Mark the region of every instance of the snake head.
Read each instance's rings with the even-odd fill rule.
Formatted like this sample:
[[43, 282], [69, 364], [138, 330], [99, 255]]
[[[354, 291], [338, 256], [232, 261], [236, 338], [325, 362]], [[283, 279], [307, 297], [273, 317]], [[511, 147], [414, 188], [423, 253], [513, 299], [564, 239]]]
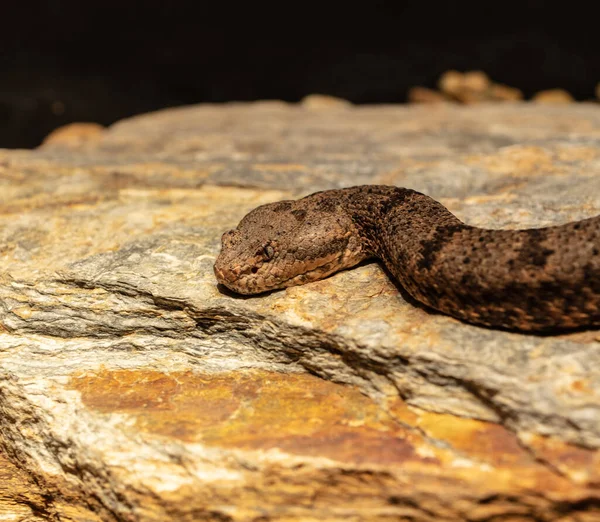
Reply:
[[297, 201], [285, 201], [263, 205], [255, 209], [245, 216], [236, 228], [223, 234], [221, 251], [214, 265], [214, 272], [219, 283], [240, 294], [255, 294], [280, 288], [302, 284], [324, 278], [338, 270], [352, 266], [364, 259], [358, 236], [350, 218], [344, 213], [332, 207], [319, 205], [319, 198], [314, 195]]

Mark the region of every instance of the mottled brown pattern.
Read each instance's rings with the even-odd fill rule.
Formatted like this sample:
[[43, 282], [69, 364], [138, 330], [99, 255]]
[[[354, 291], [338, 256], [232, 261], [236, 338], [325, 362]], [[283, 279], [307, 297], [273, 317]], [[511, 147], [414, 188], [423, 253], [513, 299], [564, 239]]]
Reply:
[[373, 256], [382, 260], [389, 271], [411, 296], [430, 307], [468, 322], [493, 327], [539, 332], [600, 326], [600, 216], [576, 222], [544, 228], [520, 230], [489, 230], [466, 225], [435, 200], [413, 190], [386, 186], [369, 185], [337, 190], [318, 192], [299, 200], [260, 206], [244, 217], [236, 229], [224, 234], [221, 252], [215, 264], [215, 273], [219, 282], [238, 293], [252, 294], [318, 280]]

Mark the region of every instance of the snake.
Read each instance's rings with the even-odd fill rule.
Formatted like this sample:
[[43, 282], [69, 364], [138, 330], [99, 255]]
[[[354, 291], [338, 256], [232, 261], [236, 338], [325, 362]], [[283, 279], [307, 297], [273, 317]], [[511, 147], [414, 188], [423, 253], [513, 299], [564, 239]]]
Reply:
[[217, 282], [238, 294], [251, 295], [316, 281], [372, 258], [379, 259], [394, 282], [427, 310], [440, 312], [464, 322], [485, 327], [539, 333], [600, 327], [600, 216], [541, 228], [515, 229], [490, 229], [467, 225], [435, 199], [412, 189], [381, 185], [362, 185], [353, 187], [319, 191], [300, 199], [280, 201], [259, 206], [245, 215], [236, 228], [225, 232], [221, 239], [221, 249], [213, 266]]

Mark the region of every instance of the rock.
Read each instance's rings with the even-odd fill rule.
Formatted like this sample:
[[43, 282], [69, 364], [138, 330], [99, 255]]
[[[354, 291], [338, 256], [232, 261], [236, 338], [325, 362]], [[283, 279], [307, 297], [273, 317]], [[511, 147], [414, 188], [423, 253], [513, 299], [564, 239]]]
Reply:
[[350, 107], [352, 104], [347, 100], [331, 96], [314, 94], [307, 96], [301, 100], [301, 104], [307, 109], [312, 110], [326, 110]]
[[416, 86], [410, 89], [408, 93], [408, 103], [441, 103], [449, 101], [448, 98], [441, 93], [437, 91], [423, 87]]
[[501, 84], [494, 84], [489, 87], [488, 96], [490, 101], [519, 101], [523, 99], [523, 93], [519, 89], [505, 85]]
[[538, 92], [533, 96], [532, 101], [539, 103], [558, 104], [571, 103], [575, 102], [575, 100], [570, 93], [562, 89], [551, 89]]
[[79, 148], [88, 142], [96, 140], [100, 138], [104, 129], [104, 126], [94, 123], [74, 123], [62, 126], [56, 129], [46, 137], [42, 145], [47, 147], [49, 146], [71, 148]]
[[[222, 234], [254, 206], [329, 188], [366, 183], [394, 184], [418, 189], [440, 200], [465, 221], [480, 226], [513, 228], [549, 225], [596, 215], [600, 206], [600, 107], [594, 104], [553, 105], [511, 104], [359, 107], [315, 113], [301, 105], [267, 102], [184, 107], [131, 118], [104, 130], [100, 138], [71, 148], [45, 146], [33, 151], [0, 151], [0, 421], [0, 447], [7, 462], [0, 492], [0, 515], [75, 520], [481, 520], [598, 520], [600, 513], [600, 349], [597, 331], [543, 337], [477, 328], [409, 303], [376, 263], [367, 263], [319, 282], [257, 297], [237, 297], [217, 287], [212, 270]], [[24, 480], [35, 486], [25, 495]]]
[[45, 502], [34, 482], [29, 478], [27, 473], [19, 469], [0, 451], [0, 520], [15, 521], [30, 521], [34, 522], [46, 520], [48, 519], [41, 516], [44, 512], [44, 506]]
[[518, 89], [504, 85], [493, 83], [487, 75], [481, 71], [470, 71], [465, 73], [461, 73], [457, 71], [451, 70], [443, 74], [438, 81], [438, 87], [443, 94], [461, 103], [468, 104], [487, 102], [512, 101], [517, 101], [523, 98], [522, 92]]
[[462, 91], [466, 90], [480, 93], [488, 89], [491, 84], [489, 77], [483, 71], [471, 71], [464, 74], [454, 70], [450, 70], [443, 74], [438, 81], [438, 86], [441, 91], [447, 94], [459, 98]]

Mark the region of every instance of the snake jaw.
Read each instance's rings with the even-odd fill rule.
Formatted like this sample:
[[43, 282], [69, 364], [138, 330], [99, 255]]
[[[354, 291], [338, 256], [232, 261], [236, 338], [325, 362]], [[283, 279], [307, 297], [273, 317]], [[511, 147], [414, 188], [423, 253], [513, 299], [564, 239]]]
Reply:
[[287, 268], [287, 275], [283, 270], [267, 260], [256, 257], [245, 263], [243, 267], [230, 268], [225, 262], [221, 262], [221, 255], [213, 267], [217, 281], [236, 293], [247, 295], [261, 293], [292, 286], [303, 284], [325, 278], [340, 269], [339, 261], [343, 257], [343, 253], [337, 253], [309, 261], [295, 260], [292, 266]]

